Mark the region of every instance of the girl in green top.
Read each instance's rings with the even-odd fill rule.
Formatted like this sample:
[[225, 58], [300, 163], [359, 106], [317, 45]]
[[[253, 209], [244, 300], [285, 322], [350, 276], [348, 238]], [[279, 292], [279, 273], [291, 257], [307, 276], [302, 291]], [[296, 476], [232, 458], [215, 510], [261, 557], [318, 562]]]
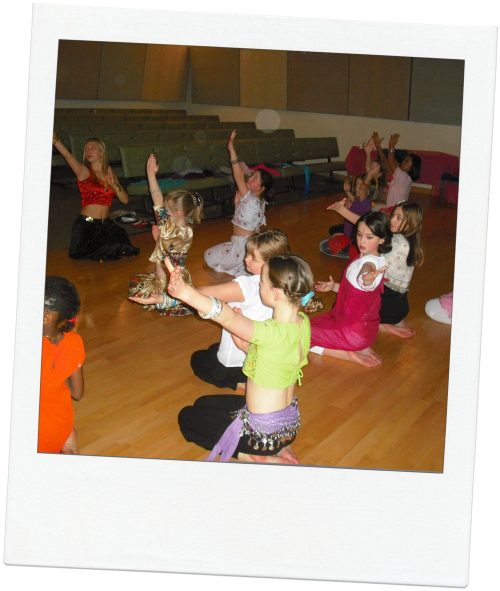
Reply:
[[179, 413], [179, 424], [185, 439], [213, 451], [207, 459], [212, 461], [220, 452], [222, 461], [228, 461], [230, 457], [246, 461], [266, 461], [278, 463], [299, 463], [290, 446], [298, 431], [300, 417], [294, 391], [295, 383], [300, 381], [310, 345], [310, 321], [299, 308], [308, 304], [308, 312], [322, 307], [322, 301], [313, 297], [314, 280], [308, 263], [296, 255], [277, 255], [264, 265], [261, 276], [260, 293], [263, 303], [273, 309], [273, 318], [264, 322], [252, 321], [211, 296], [205, 296], [185, 283], [179, 269], [172, 266], [169, 260], [164, 260], [170, 273], [169, 294], [196, 309], [203, 318], [215, 320], [235, 336], [238, 345], [249, 349], [244, 371], [248, 378], [245, 397], [236, 395], [218, 395], [199, 398], [192, 407], [186, 407]]

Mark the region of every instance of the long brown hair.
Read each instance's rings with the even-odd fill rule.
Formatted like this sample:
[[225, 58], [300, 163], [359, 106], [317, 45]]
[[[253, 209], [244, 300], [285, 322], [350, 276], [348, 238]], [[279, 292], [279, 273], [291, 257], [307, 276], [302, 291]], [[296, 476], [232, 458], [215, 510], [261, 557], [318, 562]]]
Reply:
[[403, 214], [403, 221], [399, 232], [408, 240], [410, 247], [407, 259], [407, 266], [420, 267], [424, 261], [424, 256], [421, 244], [421, 232], [423, 221], [423, 210], [419, 203], [404, 201], [396, 204], [393, 211], [393, 215], [397, 207], [401, 207]]

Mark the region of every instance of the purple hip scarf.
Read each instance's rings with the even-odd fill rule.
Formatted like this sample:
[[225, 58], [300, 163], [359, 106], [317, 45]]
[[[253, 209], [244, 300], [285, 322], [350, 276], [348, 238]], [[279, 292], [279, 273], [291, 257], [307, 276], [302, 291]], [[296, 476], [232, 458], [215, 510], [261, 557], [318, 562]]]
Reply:
[[248, 444], [250, 448], [249, 453], [252, 448], [258, 450], [261, 444], [263, 451], [276, 449], [276, 454], [282, 444], [294, 438], [298, 433], [300, 425], [300, 415], [296, 396], [289, 406], [282, 410], [264, 414], [256, 414], [249, 412], [245, 406], [241, 410], [231, 413], [236, 417], [226, 430], [205, 461], [212, 461], [220, 454], [220, 462], [227, 462], [232, 456], [239, 442], [239, 438], [245, 435], [249, 436]]

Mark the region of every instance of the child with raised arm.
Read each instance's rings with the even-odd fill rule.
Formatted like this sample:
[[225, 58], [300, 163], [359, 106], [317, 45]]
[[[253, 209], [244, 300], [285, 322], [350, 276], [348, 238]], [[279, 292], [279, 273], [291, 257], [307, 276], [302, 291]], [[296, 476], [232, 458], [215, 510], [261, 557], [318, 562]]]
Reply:
[[270, 198], [272, 194], [273, 178], [271, 174], [265, 170], [255, 170], [247, 179], [237, 156], [234, 146], [235, 130], [231, 134], [227, 146], [234, 179], [237, 187], [235, 198], [235, 212], [232, 220], [233, 232], [230, 241], [216, 245], [206, 250], [204, 254], [205, 261], [209, 267], [216, 271], [238, 276], [245, 273], [244, 259], [245, 255], [245, 244], [249, 237], [260, 230], [260, 226], [266, 226], [266, 219], [264, 214], [266, 202], [265, 197]]
[[154, 206], [156, 224], [153, 228], [153, 236], [156, 242], [155, 248], [149, 260], [156, 264], [155, 273], [149, 274], [139, 274], [131, 279], [129, 289], [129, 296], [137, 298], [146, 298], [154, 294], [163, 294], [161, 302], [154, 305], [143, 305], [144, 310], [156, 310], [160, 315], [181, 316], [192, 314], [190, 310], [177, 301], [169, 297], [166, 293], [168, 278], [166, 271], [162, 263], [166, 257], [175, 265], [179, 265], [182, 269], [185, 281], [192, 285], [189, 272], [185, 266], [185, 261], [193, 239], [193, 231], [189, 224], [200, 223], [203, 216], [203, 200], [200, 195], [183, 190], [175, 190], [164, 197], [156, 178], [158, 167], [155, 156], [151, 154], [148, 159], [146, 167], [150, 190]]
[[[354, 178], [352, 184], [348, 179], [344, 183], [344, 190], [347, 195], [343, 205], [353, 214], [360, 216], [372, 210], [372, 204], [370, 187], [373, 179], [379, 175], [381, 166], [377, 163], [373, 163], [369, 172]], [[330, 227], [329, 232], [334, 237], [322, 240], [319, 245], [320, 251], [329, 256], [337, 256], [340, 258], [349, 258], [349, 250], [352, 243], [351, 237], [353, 226], [347, 219], [343, 224], [337, 225]]]
[[300, 256], [288, 254], [271, 258], [262, 269], [260, 292], [262, 302], [273, 309], [273, 318], [264, 322], [253, 321], [235, 311], [215, 297], [202, 294], [184, 282], [178, 268], [174, 269], [167, 259], [166, 264], [170, 272], [169, 294], [198, 310], [203, 319], [213, 319], [241, 340], [251, 343], [243, 370], [248, 378], [245, 397], [236, 395], [217, 395], [200, 397], [192, 406], [182, 409], [178, 418], [180, 429], [187, 441], [193, 442], [207, 450], [212, 450], [207, 460], [212, 461], [221, 453], [221, 461], [228, 461], [231, 457], [245, 461], [265, 461], [279, 463], [299, 463], [290, 446], [299, 431], [300, 421], [297, 399], [294, 395], [295, 382], [301, 383], [302, 369], [306, 364], [310, 341], [310, 323], [306, 315], [299, 310], [301, 305], [314, 303], [312, 287], [314, 282], [309, 265]]
[[45, 283], [42, 349], [38, 443], [38, 452], [49, 453], [79, 454], [77, 443], [77, 433], [74, 427], [74, 412], [71, 399], [78, 401], [83, 397], [84, 391], [83, 364], [86, 355], [81, 337], [72, 331], [76, 322], [76, 316], [80, 309], [80, 297], [74, 285], [64, 278], [48, 276]]
[[[405, 201], [397, 204], [390, 215], [390, 226], [393, 233], [392, 250], [385, 255], [388, 269], [385, 275], [385, 284], [381, 299], [380, 319], [379, 332], [387, 332], [404, 338], [413, 337], [417, 333], [404, 322], [409, 312], [408, 292], [414, 269], [422, 265], [424, 258], [421, 242], [421, 235], [423, 219], [423, 210], [418, 203]], [[344, 199], [327, 208], [338, 212], [352, 223], [356, 223], [359, 218], [344, 206]]]
[[357, 237], [357, 244], [361, 254], [348, 265], [340, 283], [336, 283], [331, 276], [327, 282], [319, 282], [314, 288], [319, 291], [333, 291], [338, 293], [334, 308], [328, 313], [316, 317], [311, 320], [311, 352], [358, 363], [368, 367], [380, 365], [383, 360], [370, 348], [377, 336], [380, 318], [379, 313], [381, 302], [380, 294], [383, 290], [383, 273], [387, 268], [384, 254], [390, 252], [392, 235], [387, 217], [383, 212], [370, 212], [360, 217], [356, 224], [353, 234]]
[[389, 184], [386, 203], [387, 210], [394, 207], [396, 203], [408, 200], [412, 184], [420, 178], [421, 160], [419, 156], [415, 154], [408, 154], [400, 165], [395, 158], [395, 147], [399, 139], [399, 134], [392, 134], [389, 143], [388, 157], [387, 158], [381, 146], [381, 141], [376, 131], [372, 138], [379, 156], [381, 166], [385, 169]]

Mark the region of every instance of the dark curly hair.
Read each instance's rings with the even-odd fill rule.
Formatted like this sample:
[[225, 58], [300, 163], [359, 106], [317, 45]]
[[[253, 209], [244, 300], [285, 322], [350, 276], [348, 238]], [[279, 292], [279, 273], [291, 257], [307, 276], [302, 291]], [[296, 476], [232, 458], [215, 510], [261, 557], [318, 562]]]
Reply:
[[67, 323], [61, 328], [61, 332], [68, 332], [74, 327], [74, 323], [67, 322], [68, 319], [75, 318], [79, 311], [81, 306], [80, 297], [77, 290], [73, 284], [63, 277], [51, 276], [47, 276], [45, 283], [44, 305], [47, 310], [59, 313], [59, 320], [63, 320]]
[[375, 236], [384, 240], [384, 242], [379, 245], [378, 250], [379, 254], [386, 254], [392, 250], [392, 238], [393, 234], [390, 227], [390, 222], [385, 213], [377, 211], [369, 211], [360, 217], [357, 221], [353, 229], [351, 237], [352, 241], [357, 245], [357, 236], [359, 225], [360, 223], [364, 223], [368, 226]]

